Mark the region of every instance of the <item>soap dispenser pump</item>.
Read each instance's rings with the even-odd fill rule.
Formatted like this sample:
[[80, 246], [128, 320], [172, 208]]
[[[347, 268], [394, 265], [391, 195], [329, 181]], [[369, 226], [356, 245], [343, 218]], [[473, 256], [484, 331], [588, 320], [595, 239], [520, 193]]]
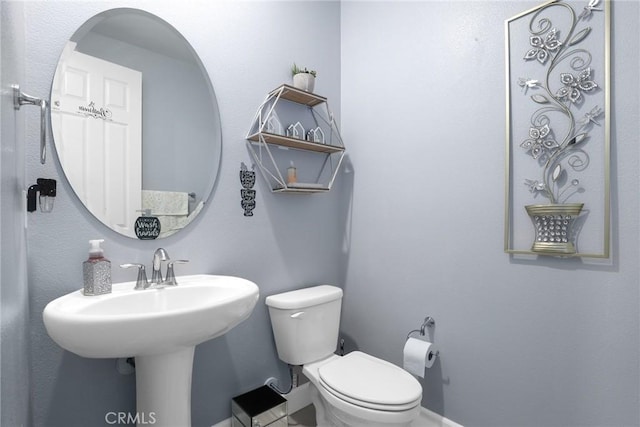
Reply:
[[112, 292], [111, 269], [111, 264], [109, 260], [104, 257], [104, 252], [100, 244], [105, 241], [102, 239], [89, 240], [90, 247], [89, 254], [89, 258], [83, 262], [84, 295], [91, 296], [100, 295]]

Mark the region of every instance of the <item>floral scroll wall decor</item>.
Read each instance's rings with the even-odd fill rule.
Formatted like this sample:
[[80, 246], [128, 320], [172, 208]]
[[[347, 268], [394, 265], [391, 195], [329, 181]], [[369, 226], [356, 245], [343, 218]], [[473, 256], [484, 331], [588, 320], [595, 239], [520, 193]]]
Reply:
[[506, 21], [507, 112], [505, 252], [512, 253], [607, 258], [609, 254], [610, 223], [609, 206], [609, 64], [610, 2], [605, 0], [567, 1], [554, 0], [522, 13]]

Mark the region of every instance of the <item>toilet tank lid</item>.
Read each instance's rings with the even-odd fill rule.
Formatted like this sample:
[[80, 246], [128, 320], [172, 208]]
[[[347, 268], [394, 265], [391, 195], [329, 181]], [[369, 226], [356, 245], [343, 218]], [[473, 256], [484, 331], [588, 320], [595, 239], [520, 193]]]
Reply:
[[335, 286], [327, 285], [320, 285], [268, 296], [265, 301], [266, 305], [273, 308], [282, 309], [298, 309], [317, 305], [337, 300], [342, 298], [343, 293], [342, 289]]

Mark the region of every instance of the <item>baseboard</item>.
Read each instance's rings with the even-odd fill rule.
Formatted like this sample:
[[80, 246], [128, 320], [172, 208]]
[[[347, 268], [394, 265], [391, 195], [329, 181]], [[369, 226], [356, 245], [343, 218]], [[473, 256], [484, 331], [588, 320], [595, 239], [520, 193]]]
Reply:
[[417, 420], [413, 423], [414, 427], [465, 427], [447, 418], [446, 418], [422, 406], [419, 420]]

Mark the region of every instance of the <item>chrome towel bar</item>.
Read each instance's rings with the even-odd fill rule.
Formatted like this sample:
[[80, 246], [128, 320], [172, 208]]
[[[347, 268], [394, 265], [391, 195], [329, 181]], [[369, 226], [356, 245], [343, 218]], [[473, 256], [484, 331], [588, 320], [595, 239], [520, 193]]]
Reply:
[[12, 84], [14, 109], [19, 110], [22, 105], [30, 105], [39, 106], [41, 114], [40, 127], [40, 160], [41, 164], [45, 164], [46, 158], [46, 119], [48, 104], [47, 100], [34, 97], [21, 92], [18, 84]]

